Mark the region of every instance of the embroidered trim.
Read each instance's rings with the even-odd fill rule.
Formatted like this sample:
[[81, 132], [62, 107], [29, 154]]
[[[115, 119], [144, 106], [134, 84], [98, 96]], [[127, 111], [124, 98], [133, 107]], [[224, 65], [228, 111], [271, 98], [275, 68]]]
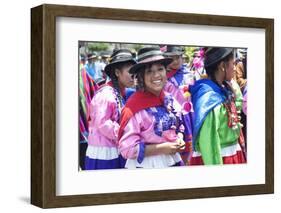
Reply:
[[177, 119], [175, 110], [173, 106], [173, 100], [172, 96], [165, 96], [164, 102], [164, 106], [154, 107], [152, 107], [145, 110], [152, 115], [155, 118], [154, 131], [155, 134], [161, 137], [163, 132], [164, 131], [172, 129], [175, 129], [177, 126]]

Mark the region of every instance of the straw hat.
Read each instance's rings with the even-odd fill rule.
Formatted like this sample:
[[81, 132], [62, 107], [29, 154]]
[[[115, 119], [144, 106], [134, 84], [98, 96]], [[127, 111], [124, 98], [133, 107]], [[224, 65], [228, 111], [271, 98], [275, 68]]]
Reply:
[[174, 60], [171, 58], [165, 58], [159, 47], [144, 47], [138, 51], [138, 57], [137, 64], [136, 64], [128, 71], [132, 74], [135, 74], [140, 71], [142, 71], [145, 67], [146, 65], [154, 63], [159, 63], [164, 65], [165, 66], [166, 66], [172, 62]]

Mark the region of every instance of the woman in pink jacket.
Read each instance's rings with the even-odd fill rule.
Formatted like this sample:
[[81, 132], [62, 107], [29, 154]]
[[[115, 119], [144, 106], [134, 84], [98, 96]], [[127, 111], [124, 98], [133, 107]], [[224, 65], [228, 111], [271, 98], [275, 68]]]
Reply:
[[121, 110], [125, 104], [126, 98], [125, 92], [126, 88], [133, 86], [134, 82], [131, 75], [128, 70], [136, 63], [131, 52], [126, 49], [121, 49], [114, 52], [111, 56], [110, 63], [105, 68], [106, 74], [111, 78], [110, 82], [100, 88], [92, 99], [90, 107], [89, 135], [88, 140], [88, 145], [86, 153], [85, 166], [85, 170], [104, 169], [124, 168], [125, 161], [119, 154], [117, 147], [117, 139], [119, 128], [119, 122]]
[[119, 150], [123, 157], [127, 160], [125, 168], [162, 168], [183, 165], [179, 152], [183, 149], [185, 144], [183, 140], [184, 126], [180, 120], [181, 106], [170, 94], [165, 92], [164, 89], [167, 79], [165, 67], [173, 60], [170, 58], [165, 58], [159, 48], [150, 47], [146, 47], [138, 51], [138, 63], [130, 69], [130, 73], [137, 75], [138, 81], [138, 86], [137, 91], [130, 98], [123, 109], [121, 115], [119, 134]]

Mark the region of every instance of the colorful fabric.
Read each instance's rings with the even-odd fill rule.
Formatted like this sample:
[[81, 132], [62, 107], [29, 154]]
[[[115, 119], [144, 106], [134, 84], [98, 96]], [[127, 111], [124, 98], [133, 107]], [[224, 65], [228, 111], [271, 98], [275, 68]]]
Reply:
[[188, 84], [186, 77], [187, 79], [187, 73], [188, 75], [189, 71], [186, 66], [182, 65], [178, 70], [172, 70], [169, 72], [167, 74], [168, 81], [169, 81], [175, 85], [177, 87], [185, 85], [187, 85], [187, 82]]
[[85, 170], [89, 170], [106, 169], [111, 169], [124, 168], [126, 161], [122, 156], [119, 156], [118, 158], [110, 160], [107, 160], [93, 159], [86, 156], [85, 161]]
[[86, 64], [85, 65], [85, 70], [86, 70], [88, 74], [91, 78], [92, 79], [94, 80], [95, 78], [95, 64], [93, 63], [88, 63]]
[[206, 71], [204, 67], [204, 57], [205, 53], [203, 48], [201, 48], [197, 54], [193, 59], [191, 63], [191, 69], [190, 69], [194, 74], [195, 80], [199, 80], [206, 77]]
[[106, 85], [108, 86], [104, 86], [97, 91], [91, 102], [90, 109], [89, 133], [88, 145], [97, 146], [116, 147], [117, 133], [118, 135], [119, 128], [118, 119], [119, 121], [120, 113], [118, 99], [115, 91], [113, 87]]
[[124, 90], [121, 91], [122, 96], [117, 96], [118, 92], [113, 87], [111, 81], [109, 83], [99, 88], [91, 102], [90, 109], [89, 133], [88, 142], [88, 148], [86, 154], [85, 165], [87, 170], [98, 169], [105, 169], [124, 168], [125, 161], [119, 153], [117, 147], [117, 140], [119, 128], [119, 122], [121, 111], [125, 103], [126, 97], [126, 91]]
[[101, 83], [101, 82], [105, 81], [105, 79], [103, 75], [103, 64], [97, 61], [96, 62], [88, 63], [85, 65], [85, 68], [88, 74], [96, 83], [97, 84]]
[[[205, 165], [216, 164], [220, 164], [233, 162], [241, 163], [245, 162], [245, 158], [238, 158], [242, 160], [240, 161], [233, 160], [234, 158], [238, 159], [236, 155], [241, 149], [239, 142], [239, 139], [241, 131], [241, 126], [239, 122], [236, 126], [229, 126], [229, 118], [227, 108], [225, 104], [229, 101], [229, 96], [230, 90], [219, 86], [210, 80], [206, 79], [196, 81], [196, 84], [191, 88], [192, 98], [194, 104], [195, 116], [194, 123], [195, 153], [193, 157], [197, 157], [196, 152], [200, 154], [202, 161]], [[240, 111], [242, 104], [242, 95], [238, 85], [234, 82], [231, 83], [235, 94], [235, 107]], [[226, 150], [233, 150], [232, 154], [225, 154]], [[226, 156], [228, 157], [233, 156], [232, 161], [229, 157], [227, 161], [223, 158]], [[235, 149], [230, 149], [231, 147], [235, 147]]]
[[247, 84], [244, 88], [243, 93], [243, 112], [246, 116], [247, 114]]
[[117, 147], [114, 147], [89, 145], [86, 152], [85, 164], [85, 168], [86, 170], [107, 169], [111, 169], [124, 168], [126, 162], [124, 158], [123, 157], [119, 155]]
[[172, 69], [174, 70], [169, 70], [171, 71], [167, 72], [167, 78], [169, 79], [174, 76], [177, 72], [177, 69]]
[[164, 99], [164, 91], [162, 91], [160, 95], [158, 97], [149, 92], [137, 91], [130, 98], [123, 109], [121, 115], [120, 123], [120, 127], [118, 139], [122, 136], [123, 132], [124, 129], [130, 118], [137, 112], [150, 107], [160, 106], [163, 105]]
[[182, 122], [185, 128], [184, 131], [184, 140], [186, 144], [186, 149], [185, 151], [181, 153], [181, 155], [185, 163], [188, 164], [188, 160], [189, 160], [191, 156], [192, 148], [193, 132], [192, 134], [193, 128], [193, 107], [190, 94], [188, 90], [189, 84], [193, 83], [190, 78], [190, 73], [186, 66], [182, 65], [179, 70], [173, 70], [171, 71], [167, 74], [168, 80], [165, 86], [164, 90], [173, 95], [173, 96], [176, 100], [181, 106], [181, 110], [183, 114], [182, 118]]
[[[238, 144], [236, 144], [236, 146], [229, 147], [233, 149], [231, 151], [228, 147], [226, 148], [222, 148], [222, 154], [221, 152], [222, 159], [222, 163], [225, 164], [237, 164], [246, 163], [246, 160], [242, 151]], [[204, 162], [200, 153], [193, 153], [193, 157], [191, 158], [190, 165], [204, 165]], [[229, 150], [226, 150], [227, 149]], [[226, 153], [223, 153], [224, 152]]]
[[190, 86], [190, 91], [192, 95], [192, 101], [194, 109], [194, 120], [193, 125], [194, 123], [193, 134], [193, 141], [195, 142], [197, 139], [198, 134], [201, 127], [206, 117], [211, 110], [218, 105], [224, 102], [226, 98], [225, 93], [226, 92], [222, 90], [222, 88], [212, 81], [208, 79], [203, 79], [196, 81], [194, 85]]
[[232, 145], [238, 144], [238, 140], [240, 133], [240, 128], [234, 129], [228, 127], [227, 122], [228, 122], [227, 113], [225, 107], [221, 104], [210, 111], [206, 117], [200, 130], [195, 148], [195, 150], [201, 152], [204, 164], [223, 164], [221, 153], [222, 148], [228, 147]]
[[[159, 136], [161, 137], [165, 131], [169, 130], [172, 126], [176, 126], [177, 122], [177, 120], [175, 116], [172, 112], [170, 113], [167, 112], [167, 109], [163, 108], [165, 107], [158, 106], [160, 107], [153, 107], [146, 109], [145, 110], [154, 117], [155, 120], [154, 125], [154, 133]], [[175, 140], [178, 138], [176, 137], [174, 139]], [[168, 138], [170, 135], [166, 137]], [[176, 136], [176, 134], [174, 135]]]
[[84, 68], [83, 67], [80, 71], [79, 76], [79, 122], [80, 138], [80, 142], [87, 142], [88, 140], [88, 130], [89, 110], [89, 106], [97, 88], [94, 82], [89, 76]]
[[[179, 109], [179, 106], [173, 106], [178, 103], [171, 101], [171, 96], [163, 94], [164, 99], [156, 96], [150, 93], [142, 92], [136, 92], [128, 101], [122, 112], [121, 119], [121, 123], [123, 124], [122, 131], [120, 126], [120, 131], [118, 146], [120, 152], [125, 159], [127, 159], [126, 168], [162, 168], [176, 165], [181, 162], [181, 158], [179, 154], [171, 155], [164, 155], [160, 154], [152, 156], [144, 156], [144, 150], [145, 145], [154, 144], [158, 144], [166, 142], [174, 143], [177, 139], [177, 132], [179, 131], [176, 120], [176, 112], [169, 111], [168, 109], [171, 103], [174, 110], [175, 109]], [[139, 99], [139, 97], [143, 97], [145, 101], [143, 99]]]

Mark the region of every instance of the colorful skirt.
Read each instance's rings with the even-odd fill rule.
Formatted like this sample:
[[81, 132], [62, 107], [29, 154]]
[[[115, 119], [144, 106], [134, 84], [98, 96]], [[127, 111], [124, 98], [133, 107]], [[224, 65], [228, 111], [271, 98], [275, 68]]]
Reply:
[[85, 163], [85, 170], [89, 170], [108, 169], [113, 169], [124, 168], [126, 161], [122, 156], [118, 154], [118, 152], [117, 148], [113, 147], [97, 147], [90, 145], [89, 144], [86, 152]]
[[[223, 148], [222, 147], [221, 154], [223, 160], [223, 164], [239, 164], [246, 163], [246, 159], [242, 150], [241, 149], [240, 145], [238, 143], [234, 145], [227, 147]], [[204, 165], [204, 163], [200, 152], [193, 152], [192, 157], [189, 163], [189, 165]]]

